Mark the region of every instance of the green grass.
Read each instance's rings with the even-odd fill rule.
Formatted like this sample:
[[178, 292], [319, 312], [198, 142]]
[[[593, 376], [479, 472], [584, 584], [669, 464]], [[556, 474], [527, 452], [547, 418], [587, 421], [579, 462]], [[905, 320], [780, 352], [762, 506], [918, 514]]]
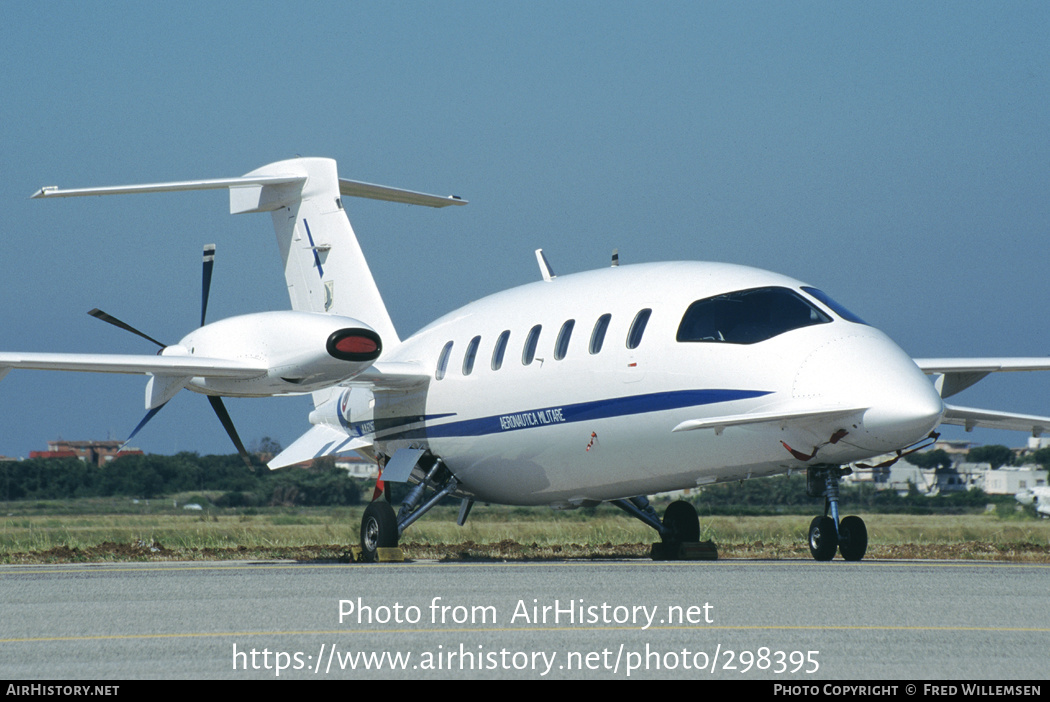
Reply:
[[[336, 558], [357, 543], [362, 507], [273, 508], [182, 510], [169, 499], [135, 503], [128, 499], [89, 500], [0, 504], [0, 562], [148, 558], [319, 557], [320, 549]], [[402, 541], [422, 553], [444, 557], [453, 552], [504, 553], [511, 544], [519, 554], [644, 555], [656, 534], [648, 527], [611, 506], [559, 513], [546, 508], [503, 507], [476, 505], [465, 527], [456, 526], [457, 507], [438, 507], [407, 530]], [[975, 515], [864, 515], [870, 538], [869, 554], [908, 557], [999, 557], [1005, 553], [1025, 553], [1024, 560], [1050, 560], [1050, 520], [1019, 518], [1008, 512], [1005, 519], [994, 511]], [[762, 557], [807, 557], [805, 542], [810, 516], [785, 515], [781, 516], [701, 516], [701, 540], [712, 539], [723, 555]]]

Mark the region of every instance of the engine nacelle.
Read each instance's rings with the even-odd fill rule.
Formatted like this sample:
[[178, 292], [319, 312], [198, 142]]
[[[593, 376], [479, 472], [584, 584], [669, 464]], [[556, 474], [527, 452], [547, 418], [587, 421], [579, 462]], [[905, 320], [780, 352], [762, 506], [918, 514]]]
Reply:
[[195, 378], [186, 386], [195, 391], [226, 396], [254, 397], [309, 392], [331, 386], [354, 377], [372, 365], [382, 352], [381, 338], [371, 327], [353, 318], [317, 313], [290, 311], [275, 311], [232, 317], [203, 326], [185, 337], [177, 345], [164, 348], [160, 355], [183, 355], [234, 360], [265, 366], [266, 373], [251, 379]]

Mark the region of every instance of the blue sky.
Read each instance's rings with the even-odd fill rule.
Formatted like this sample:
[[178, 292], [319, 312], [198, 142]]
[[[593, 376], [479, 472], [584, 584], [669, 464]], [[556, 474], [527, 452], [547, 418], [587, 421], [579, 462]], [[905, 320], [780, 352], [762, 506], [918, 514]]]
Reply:
[[[0, 347], [5, 350], [152, 353], [155, 347], [84, 314], [97, 306], [170, 344], [191, 330], [199, 317], [200, 249], [207, 242], [219, 246], [208, 319], [289, 306], [268, 216], [229, 216], [224, 192], [31, 201], [28, 196], [43, 184], [70, 187], [232, 176], [296, 154], [336, 158], [343, 177], [466, 197], [472, 204], [440, 211], [352, 199], [347, 209], [401, 335], [474, 298], [539, 277], [532, 251], [542, 246], [558, 274], [606, 266], [614, 247], [624, 263], [678, 259], [727, 261], [776, 270], [820, 286], [917, 356], [1050, 355], [1046, 243], [1050, 216], [1050, 6], [1045, 3], [373, 2], [50, 3], [8, 2], [0, 32], [0, 200], [4, 213]], [[22, 456], [54, 439], [124, 438], [143, 415], [143, 377], [14, 371], [0, 383], [0, 454]], [[148, 452], [231, 453], [232, 447], [203, 397], [183, 392], [133, 442]], [[226, 401], [247, 445], [269, 435], [286, 445], [307, 429], [307, 398]], [[965, 405], [1050, 415], [1050, 373], [996, 375], [953, 399]], [[1021, 445], [1023, 435], [975, 431], [971, 439]]]

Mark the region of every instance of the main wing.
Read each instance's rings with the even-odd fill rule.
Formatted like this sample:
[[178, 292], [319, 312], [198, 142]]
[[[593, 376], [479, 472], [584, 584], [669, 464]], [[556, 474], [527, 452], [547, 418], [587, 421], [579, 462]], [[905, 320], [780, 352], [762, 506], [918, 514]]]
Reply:
[[0, 352], [0, 378], [14, 368], [37, 370], [49, 370], [135, 374], [185, 375], [191, 377], [251, 378], [267, 373], [266, 367], [225, 359], [206, 358], [194, 356], [170, 356], [127, 354], [88, 354]]
[[1050, 417], [1046, 417], [964, 407], [946, 404], [946, 411], [941, 424], [963, 426], [968, 432], [976, 427], [1027, 432], [1037, 437], [1046, 432], [1050, 432]]
[[[950, 397], [978, 382], [993, 372], [1012, 372], [1050, 370], [1050, 358], [1040, 357], [993, 357], [989, 358], [928, 358], [914, 359], [919, 368], [929, 375], [934, 376], [934, 385], [943, 398]], [[1045, 417], [957, 406], [946, 403], [943, 424], [962, 426], [968, 431], [976, 427], [1029, 432], [1034, 436], [1050, 431], [1050, 417]]]
[[949, 397], [971, 386], [994, 372], [1004, 372], [1050, 370], [1050, 358], [1040, 357], [995, 357], [993, 358], [927, 358], [913, 359], [919, 368], [928, 375], [935, 376], [935, 386], [943, 398]]
[[189, 356], [174, 356], [119, 354], [26, 353], [14, 352], [0, 352], [0, 380], [13, 369], [139, 374], [152, 376], [146, 390], [145, 409], [153, 409], [162, 405], [194, 378], [252, 379], [267, 374], [267, 367], [232, 360]]

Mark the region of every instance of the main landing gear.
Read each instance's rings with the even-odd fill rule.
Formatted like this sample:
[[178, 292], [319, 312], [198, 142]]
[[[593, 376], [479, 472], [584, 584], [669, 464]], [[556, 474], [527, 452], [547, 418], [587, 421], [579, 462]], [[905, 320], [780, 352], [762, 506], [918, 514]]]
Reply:
[[847, 516], [839, 520], [839, 481], [842, 476], [849, 475], [852, 471], [847, 467], [825, 465], [809, 467], [807, 473], [807, 493], [812, 497], [825, 496], [824, 515], [816, 517], [812, 520], [809, 530], [809, 546], [813, 558], [819, 561], [830, 561], [834, 556], [837, 549], [846, 561], [858, 561], [862, 559], [866, 551], [868, 539], [866, 527], [863, 520], [856, 516]]
[[[362, 518], [360, 534], [361, 560], [371, 562], [377, 560], [379, 548], [396, 548], [402, 532], [444, 498], [456, 490], [459, 484], [440, 458], [430, 457], [432, 461], [424, 479], [410, 491], [396, 514], [390, 503], [382, 498], [374, 500], [368, 505]], [[458, 521], [462, 526], [474, 501], [464, 500]], [[428, 489], [433, 492], [424, 502], [424, 497]]]
[[679, 500], [670, 504], [665, 511], [662, 522], [646, 497], [640, 496], [627, 499], [614, 500], [611, 503], [655, 529], [660, 536], [662, 542], [653, 544], [651, 555], [654, 560], [676, 560], [682, 557], [684, 550], [699, 545], [701, 548], [692, 556], [707, 559], [718, 557], [712, 544], [698, 545], [700, 531], [697, 512], [691, 503]]

